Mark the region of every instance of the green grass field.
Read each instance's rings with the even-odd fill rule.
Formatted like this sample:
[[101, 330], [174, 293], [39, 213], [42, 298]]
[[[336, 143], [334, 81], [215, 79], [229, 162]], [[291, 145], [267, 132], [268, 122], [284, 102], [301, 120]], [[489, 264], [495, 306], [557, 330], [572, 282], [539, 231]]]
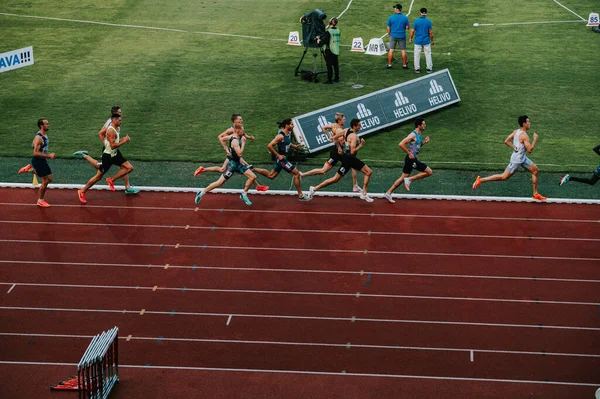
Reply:
[[[384, 35], [386, 18], [393, 12], [390, 1], [354, 2], [340, 20], [344, 49], [340, 58], [342, 84], [330, 86], [305, 82], [293, 75], [304, 48], [286, 45], [288, 32], [301, 30], [299, 16], [315, 8], [322, 8], [331, 18], [347, 7], [348, 1], [232, 0], [181, 0], [166, 2], [153, 0], [67, 1], [61, 2], [4, 0], [0, 5], [0, 26], [3, 38], [0, 52], [33, 45], [36, 65], [0, 74], [0, 140], [0, 157], [29, 157], [37, 118], [50, 119], [51, 150], [64, 159], [80, 148], [99, 152], [100, 144], [96, 134], [114, 104], [120, 104], [125, 112], [122, 130], [133, 138], [123, 151], [131, 160], [221, 162], [224, 154], [215, 136], [229, 126], [232, 112], [243, 114], [247, 131], [258, 138], [247, 147], [245, 158], [254, 163], [269, 162], [266, 146], [276, 132], [275, 121], [305, 113], [415, 78], [413, 71], [385, 70], [386, 59], [348, 51], [352, 37], [362, 37], [364, 41]], [[409, 16], [411, 24], [422, 6], [428, 7], [437, 42], [433, 48], [434, 70], [449, 68], [463, 102], [426, 116], [431, 144], [425, 147], [420, 157], [438, 169], [503, 170], [511, 152], [502, 141], [517, 126], [516, 117], [527, 113], [540, 139], [531, 158], [545, 171], [592, 172], [599, 160], [591, 150], [598, 142], [600, 75], [597, 59], [600, 49], [600, 36], [579, 21], [577, 16], [550, 0], [481, 0], [459, 3], [448, 0], [416, 1]], [[369, 136], [360, 156], [376, 167], [397, 166], [384, 161], [402, 159], [397, 143], [412, 130], [412, 124], [407, 124]], [[596, 0], [567, 0], [560, 2], [584, 18], [599, 7]], [[517, 25], [472, 26], [476, 24], [525, 23]], [[320, 154], [307, 164], [322, 164]], [[364, 86], [353, 90], [353, 82]], [[116, 26], [89, 22], [129, 25]]]

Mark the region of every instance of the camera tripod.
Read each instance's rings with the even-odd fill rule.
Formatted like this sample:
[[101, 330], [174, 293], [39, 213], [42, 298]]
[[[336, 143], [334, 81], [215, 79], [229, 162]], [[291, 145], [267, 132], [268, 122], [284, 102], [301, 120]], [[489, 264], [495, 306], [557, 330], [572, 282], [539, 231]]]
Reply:
[[303, 70], [299, 71], [299, 70], [302, 63], [308, 51], [309, 47], [305, 47], [303, 54], [300, 61], [295, 70], [295, 75], [293, 76], [298, 76], [298, 73], [300, 72], [302, 76], [302, 79], [312, 81], [316, 83], [318, 82], [318, 75], [320, 74], [327, 73], [327, 71], [317, 71], [317, 57], [319, 52], [321, 55], [321, 60], [322, 62], [325, 56], [323, 48], [319, 47], [313, 48], [313, 67], [312, 71]]

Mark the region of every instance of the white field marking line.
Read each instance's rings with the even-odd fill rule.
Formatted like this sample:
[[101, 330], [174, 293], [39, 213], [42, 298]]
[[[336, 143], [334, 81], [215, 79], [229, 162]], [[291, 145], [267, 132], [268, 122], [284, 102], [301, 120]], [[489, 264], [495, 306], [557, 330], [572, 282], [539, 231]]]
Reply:
[[566, 10], [573, 14], [579, 18], [583, 21], [587, 22], [587, 20], [573, 11], [566, 7], [562, 4], [555, 0], [553, 0], [554, 2]]
[[[287, 229], [251, 227], [251, 231], [297, 233], [355, 234], [360, 235], [387, 235], [441, 237], [472, 238], [509, 239], [545, 240], [568, 241], [600, 241], [600, 239], [588, 238], [529, 236], [511, 236], [495, 235], [473, 234], [454, 234], [432, 233], [375, 231], [371, 230], [366, 231], [338, 230], [302, 229]], [[212, 230], [247, 231], [249, 227], [205, 226], [181, 225], [128, 224], [126, 223], [90, 223], [68, 222], [62, 222], [52, 221], [51, 225], [85, 226], [112, 227], [143, 228], [186, 229]], [[48, 225], [49, 222], [26, 221], [16, 220], [0, 220], [0, 223], [15, 224], [25, 224]]]
[[565, 20], [561, 21], [541, 21], [521, 22], [499, 23], [498, 24], [484, 23], [480, 23], [474, 27], [491, 26], [504, 26], [525, 25], [548, 24], [571, 23], [576, 23], [587, 22], [587, 20], [582, 21], [580, 20]]
[[10, 16], [22, 18], [28, 18], [59, 21], [68, 22], [89, 24], [106, 26], [117, 27], [141, 29], [175, 32], [180, 33], [187, 33], [220, 36], [252, 39], [276, 41], [286, 41], [282, 39], [257, 37], [255, 36], [242, 35], [218, 33], [214, 32], [192, 31], [178, 29], [147, 26], [124, 24], [118, 24], [94, 21], [51, 17], [27, 15], [7, 13], [0, 12], [0, 15]]
[[337, 17], [338, 20], [342, 17], [345, 12], [349, 9], [351, 5], [353, 0], [350, 0], [346, 7]]
[[[393, 319], [381, 319], [371, 318], [349, 317], [315, 316], [285, 315], [251, 314], [233, 314], [233, 316], [249, 318], [270, 319], [299, 320], [333, 321], [387, 323], [412, 324], [443, 325], [486, 327], [521, 328], [537, 328], [582, 331], [600, 331], [600, 328], [575, 326], [565, 326], [555, 325], [492, 323], [425, 320]], [[96, 309], [66, 308], [52, 308], [30, 307], [8, 306], [0, 306], [0, 310], [47, 311], [59, 312], [88, 313], [108, 313], [129, 314], [139, 316], [140, 310]], [[220, 318], [227, 317], [232, 313], [189, 312], [181, 311], [177, 311], [177, 316], [216, 317]], [[145, 310], [145, 315], [171, 315], [173, 311], [159, 311]]]
[[[233, 368], [221, 368], [201, 367], [183, 366], [149, 365], [133, 365], [119, 364], [120, 368], [148, 369], [161, 370], [196, 371], [208, 371], [229, 372], [240, 373], [238, 372], [281, 374], [342, 376], [346, 378], [350, 376], [355, 377], [410, 379], [436, 380], [449, 381], [485, 382], [494, 383], [528, 384], [549, 385], [597, 387], [600, 383], [584, 383], [560, 381], [513, 380], [508, 379], [479, 378], [412, 375], [388, 374], [360, 373], [344, 372], [325, 372], [294, 370], [251, 369]], [[5, 361], [0, 361], [0, 364], [17, 365], [46, 366], [56, 367], [57, 366], [77, 366], [77, 363], [47, 362]]]
[[[599, 302], [556, 301], [552, 300], [495, 298], [475, 297], [430, 296], [420, 295], [378, 294], [361, 293], [361, 297], [393, 299], [443, 300], [450, 301], [463, 301], [507, 303], [542, 304], [561, 305], [600, 306]], [[356, 292], [347, 293], [308, 291], [255, 290], [245, 289], [190, 288], [186, 286], [186, 291], [193, 292], [224, 293], [258, 294], [263, 295], [290, 295], [313, 296], [356, 297]], [[88, 289], [138, 290], [165, 291], [182, 291], [183, 287], [159, 287], [155, 290], [153, 286], [102, 285], [74, 284], [48, 283], [37, 283], [17, 282], [18, 285], [29, 287], [79, 288]], [[11, 282], [0, 282], [0, 285], [9, 285], [14, 284]]]
[[15, 288], [16, 284], [13, 284], [7, 292], [7, 294], [11, 294], [9, 293]]
[[[405, 218], [421, 218], [471, 220], [487, 220], [514, 221], [564, 223], [591, 223], [595, 224], [600, 223], [600, 219], [562, 219], [540, 218], [516, 217], [478, 216], [444, 215], [412, 214], [388, 214], [384, 213], [336, 212], [302, 211], [268, 210], [244, 209], [244, 213], [250, 213], [303, 216], [307, 215], [320, 216], [355, 216], [382, 217], [388, 218], [392, 217]], [[196, 212], [197, 208], [199, 212], [216, 212], [221, 213], [228, 212], [239, 213], [240, 209], [181, 207], [177, 208], [171, 207], [136, 206], [127, 206], [127, 209], [137, 210], [160, 211], [175, 211]], [[27, 203], [0, 203], [0, 206], [13, 206], [36, 207], [35, 203], [31, 204]], [[82, 205], [54, 204], [54, 208], [62, 207], [82, 209]], [[97, 205], [88, 205], [84, 208], [110, 209], [114, 209], [114, 206]], [[358, 193], [353, 193], [355, 197], [358, 197]], [[295, 191], [293, 195], [298, 195]], [[393, 195], [395, 198], [400, 196]]]
[[[528, 281], [582, 283], [600, 283], [600, 280], [551, 278], [537, 277], [497, 276], [489, 275], [467, 275], [453, 274], [419, 273], [383, 272], [365, 270], [361, 271], [329, 270], [293, 269], [263, 268], [249, 267], [228, 267], [188, 265], [170, 265], [169, 268], [178, 269], [188, 269], [240, 271], [287, 273], [314, 273], [337, 274], [362, 275], [368, 274], [386, 276], [411, 277], [446, 278], [486, 279], [501, 280], [517, 280]], [[9, 264], [40, 265], [92, 266], [105, 267], [159, 268], [164, 270], [164, 264], [135, 264], [83, 262], [61, 262], [39, 261], [5, 260], [0, 260], [0, 264], [4, 263]]]
[[[179, 244], [179, 248], [205, 249], [260, 251], [301, 252], [332, 253], [350, 254], [351, 253], [364, 255], [368, 254], [383, 255], [407, 255], [430, 256], [455, 257], [490, 258], [525, 259], [534, 260], [559, 260], [582, 261], [600, 261], [600, 258], [553, 257], [549, 256], [490, 254], [455, 253], [392, 251], [371, 250], [367, 249], [362, 250], [352, 249], [330, 249], [271, 247], [237, 246], [200, 245], [183, 244]], [[136, 247], [175, 247], [177, 244], [165, 244], [129, 243], [107, 242], [82, 242], [50, 240], [16, 240], [0, 239], [0, 242], [15, 243], [57, 244], [77, 246], [78, 245]]]
[[[365, 344], [352, 344], [352, 348], [373, 349], [387, 349], [400, 350], [423, 351], [452, 352], [474, 352], [519, 355], [539, 355], [569, 357], [600, 358], [600, 354], [592, 354], [534, 351], [526, 351], [460, 348], [442, 347], [406, 346]], [[262, 345], [300, 346], [317, 347], [347, 347], [347, 343], [308, 342], [286, 341], [239, 340], [220, 339], [184, 338], [164, 337], [160, 337], [161, 341], [184, 342], [220, 343], [233, 344]], [[21, 333], [16, 333], [0, 333], [0, 336], [15, 337], [65, 338], [68, 339], [86, 339], [93, 338], [93, 335], [61, 334]], [[159, 337], [145, 337], [137, 336], [129, 338], [129, 341], [139, 340], [142, 341], [156, 341]], [[120, 340], [128, 340], [128, 337], [120, 336]]]

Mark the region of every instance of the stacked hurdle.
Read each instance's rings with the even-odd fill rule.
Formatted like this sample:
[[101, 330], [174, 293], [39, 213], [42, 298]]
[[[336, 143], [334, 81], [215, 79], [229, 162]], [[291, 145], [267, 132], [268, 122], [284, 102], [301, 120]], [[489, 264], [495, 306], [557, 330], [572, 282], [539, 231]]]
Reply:
[[59, 390], [78, 391], [80, 399], [106, 399], [114, 386], [119, 380], [118, 375], [118, 328], [116, 327], [102, 333], [94, 337], [82, 357], [77, 367], [77, 377], [73, 376], [70, 380], [62, 382], [57, 385], [50, 388], [52, 390]]

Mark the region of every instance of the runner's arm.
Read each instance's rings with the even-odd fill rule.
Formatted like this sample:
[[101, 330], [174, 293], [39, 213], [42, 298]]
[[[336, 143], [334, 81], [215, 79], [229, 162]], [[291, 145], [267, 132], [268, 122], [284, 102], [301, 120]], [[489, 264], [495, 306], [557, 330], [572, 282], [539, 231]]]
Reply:
[[56, 158], [54, 153], [46, 154], [42, 153], [40, 150], [43, 145], [43, 139], [38, 136], [36, 136], [33, 141], [33, 156], [36, 157], [41, 158], [52, 159]]
[[112, 131], [107, 131], [107, 137], [109, 144], [110, 148], [113, 150], [118, 148], [131, 140], [129, 136], [127, 136], [122, 140], [118, 143], [115, 142], [116, 134]]
[[408, 143], [413, 141], [415, 137], [414, 133], [411, 133], [399, 143], [399, 147], [410, 157], [414, 157], [410, 152], [406, 146]]
[[504, 143], [508, 146], [514, 151], [516, 151], [515, 150], [514, 146], [512, 142], [516, 131], [514, 131], [505, 139]]
[[106, 137], [107, 127], [103, 125], [103, 126], [98, 133], [98, 137], [99, 136], [102, 143], [104, 144], [104, 141]]
[[284, 157], [283, 155], [278, 153], [275, 147], [282, 139], [283, 141], [283, 137], [281, 134], [277, 134], [277, 135], [267, 146], [270, 152], [275, 155], [278, 159], [282, 159]]

